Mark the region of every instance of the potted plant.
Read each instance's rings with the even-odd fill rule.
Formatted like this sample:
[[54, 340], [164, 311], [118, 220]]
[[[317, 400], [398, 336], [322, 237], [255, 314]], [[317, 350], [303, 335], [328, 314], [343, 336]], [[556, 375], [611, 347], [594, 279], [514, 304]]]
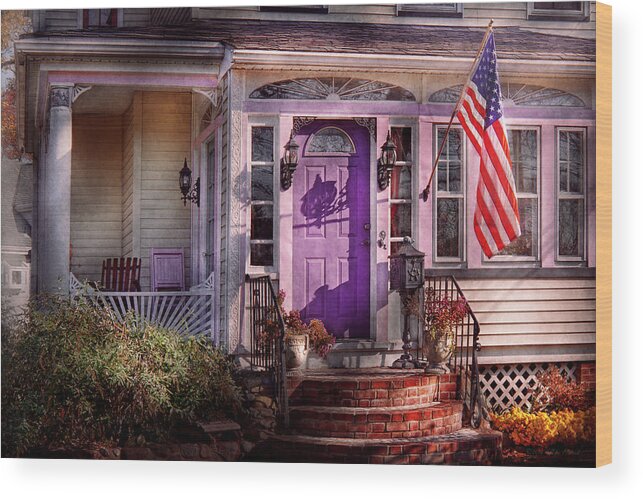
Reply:
[[468, 308], [466, 300], [462, 298], [455, 300], [444, 297], [440, 298], [436, 294], [434, 289], [430, 288], [425, 291], [423, 344], [422, 351], [428, 362], [425, 372], [432, 374], [444, 374], [450, 372], [447, 363], [455, 350], [456, 327], [467, 314]]
[[[285, 325], [285, 332], [286, 368], [290, 370], [299, 369], [305, 362], [310, 348], [322, 358], [326, 358], [335, 342], [335, 338], [326, 329], [322, 321], [318, 319], [312, 319], [307, 323], [302, 320], [300, 311], [294, 310], [286, 313], [283, 307], [286, 291], [280, 290], [278, 296], [278, 302]], [[265, 321], [266, 340], [273, 340], [279, 336], [279, 327], [275, 321]]]

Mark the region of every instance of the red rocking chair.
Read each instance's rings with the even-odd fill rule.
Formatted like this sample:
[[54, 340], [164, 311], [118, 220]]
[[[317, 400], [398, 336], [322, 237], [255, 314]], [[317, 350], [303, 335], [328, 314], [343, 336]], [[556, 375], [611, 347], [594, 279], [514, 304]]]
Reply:
[[140, 282], [141, 260], [135, 257], [108, 258], [104, 260], [102, 266], [101, 289], [105, 291], [132, 292], [135, 291], [141, 291]]

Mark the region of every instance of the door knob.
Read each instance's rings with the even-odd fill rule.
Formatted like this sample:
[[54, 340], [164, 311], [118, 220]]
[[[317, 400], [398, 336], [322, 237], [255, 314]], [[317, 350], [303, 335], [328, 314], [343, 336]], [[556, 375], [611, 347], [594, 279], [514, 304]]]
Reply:
[[371, 227], [371, 224], [370, 223], [366, 223], [363, 225], [363, 229], [366, 231], [370, 231]]

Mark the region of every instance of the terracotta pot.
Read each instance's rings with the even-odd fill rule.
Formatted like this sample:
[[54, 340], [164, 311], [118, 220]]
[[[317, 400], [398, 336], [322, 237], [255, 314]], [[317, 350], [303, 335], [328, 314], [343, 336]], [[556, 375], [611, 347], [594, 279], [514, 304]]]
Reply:
[[285, 337], [286, 360], [286, 368], [289, 370], [299, 369], [304, 364], [306, 360], [309, 348], [309, 339], [308, 335], [305, 334], [301, 335], [289, 335]]
[[429, 329], [424, 334], [423, 354], [428, 361], [428, 365], [425, 369], [425, 373], [439, 375], [449, 373], [450, 370], [447, 364], [453, 353], [453, 345], [454, 335], [450, 333], [440, 334], [437, 339], [430, 338]]

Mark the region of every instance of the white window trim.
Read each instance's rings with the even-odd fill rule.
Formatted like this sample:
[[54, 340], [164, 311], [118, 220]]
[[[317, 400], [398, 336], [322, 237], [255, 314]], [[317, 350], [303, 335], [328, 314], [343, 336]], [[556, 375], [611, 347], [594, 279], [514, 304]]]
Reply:
[[463, 17], [463, 3], [454, 3], [453, 7], [437, 3], [435, 4], [396, 4], [396, 16], [433, 17]]
[[539, 2], [527, 2], [527, 19], [530, 20], [557, 21], [588, 21], [590, 18], [589, 1], [582, 1], [580, 10], [566, 9], [568, 10], [559, 10], [545, 9], [539, 6]]
[[[432, 241], [433, 261], [437, 264], [456, 264], [459, 266], [466, 262], [468, 234], [467, 225], [467, 182], [468, 162], [467, 149], [468, 139], [463, 129], [460, 125], [452, 125], [451, 129], [460, 131], [462, 135], [462, 170], [461, 179], [462, 189], [460, 194], [446, 192], [438, 190], [438, 175], [437, 166], [433, 179], [432, 227], [433, 227]], [[441, 257], [437, 256], [437, 206], [438, 198], [451, 198], [462, 199], [462, 214], [460, 218], [460, 226], [459, 257]], [[435, 160], [439, 146], [438, 137], [439, 130], [446, 130], [449, 125], [445, 123], [436, 123], [433, 127], [433, 146], [434, 155], [432, 165], [435, 164]]]
[[[279, 128], [279, 121], [276, 116], [268, 117], [249, 117], [247, 128], [246, 154], [247, 176], [247, 191], [248, 207], [246, 215], [246, 268], [248, 274], [273, 274], [278, 272], [279, 252], [279, 209], [280, 177], [280, 167]], [[262, 166], [273, 166], [273, 240], [252, 240], [252, 242], [260, 243], [264, 241], [273, 244], [273, 266], [263, 266], [251, 265], [251, 218], [253, 201], [251, 200], [252, 192], [252, 169], [253, 165]], [[273, 162], [252, 162], [252, 127], [273, 127]], [[258, 204], [269, 204], [267, 201], [253, 202]]]
[[538, 220], [537, 225], [538, 231], [536, 245], [536, 256], [496, 255], [491, 258], [487, 258], [483, 253], [482, 257], [484, 263], [492, 264], [511, 263], [517, 262], [520, 263], [535, 263], [541, 261], [542, 229], [542, 191], [541, 187], [542, 153], [542, 137], [541, 126], [537, 125], [506, 125], [507, 131], [516, 130], [535, 130], [537, 141], [537, 156], [536, 160], [537, 172], [537, 177], [536, 184], [538, 192], [534, 195], [530, 193], [520, 195], [516, 192], [517, 201], [521, 198], [533, 198], [537, 199], [537, 210]]
[[[555, 170], [556, 168], [555, 181], [556, 202], [555, 211], [556, 235], [556, 262], [566, 263], [573, 262], [579, 263], [587, 261], [587, 244], [588, 240], [587, 235], [588, 226], [587, 207], [587, 128], [583, 127], [571, 127], [561, 126], [555, 128]], [[583, 193], [579, 194], [566, 192], [561, 193], [560, 188], [560, 171], [559, 158], [560, 132], [563, 131], [582, 132], [582, 146], [583, 156], [582, 171], [583, 177], [582, 181]], [[559, 254], [559, 205], [561, 199], [583, 199], [583, 229], [582, 256], [565, 256]]]
[[[29, 265], [25, 264], [22, 266], [12, 266], [8, 264], [4, 266], [5, 277], [5, 281], [3, 287], [8, 290], [21, 290], [21, 291], [29, 289], [29, 272], [30, 270]], [[21, 284], [14, 284], [12, 278], [14, 272], [18, 272], [23, 276], [21, 277], [22, 281]]]
[[[413, 196], [418, 191], [419, 175], [418, 136], [418, 121], [411, 119], [392, 118], [389, 122], [389, 131], [393, 128], [411, 128], [411, 140], [412, 158], [411, 162], [403, 161], [396, 161], [396, 166], [411, 166], [411, 198], [408, 202], [394, 202], [391, 198], [391, 190], [389, 187], [389, 196], [387, 238], [388, 251], [391, 255], [391, 243], [403, 242], [404, 237], [392, 237], [390, 233], [391, 229], [391, 204], [409, 204], [411, 207], [411, 240], [415, 243], [417, 241], [419, 232], [419, 224], [417, 203]], [[375, 236], [379, 238], [379, 233]]]
[[[123, 27], [124, 23], [124, 9], [120, 8], [117, 11], [117, 20], [116, 27]], [[83, 23], [83, 18], [84, 18], [83, 14], [84, 10], [97, 10], [95, 9], [78, 9], [78, 29], [85, 29]]]

